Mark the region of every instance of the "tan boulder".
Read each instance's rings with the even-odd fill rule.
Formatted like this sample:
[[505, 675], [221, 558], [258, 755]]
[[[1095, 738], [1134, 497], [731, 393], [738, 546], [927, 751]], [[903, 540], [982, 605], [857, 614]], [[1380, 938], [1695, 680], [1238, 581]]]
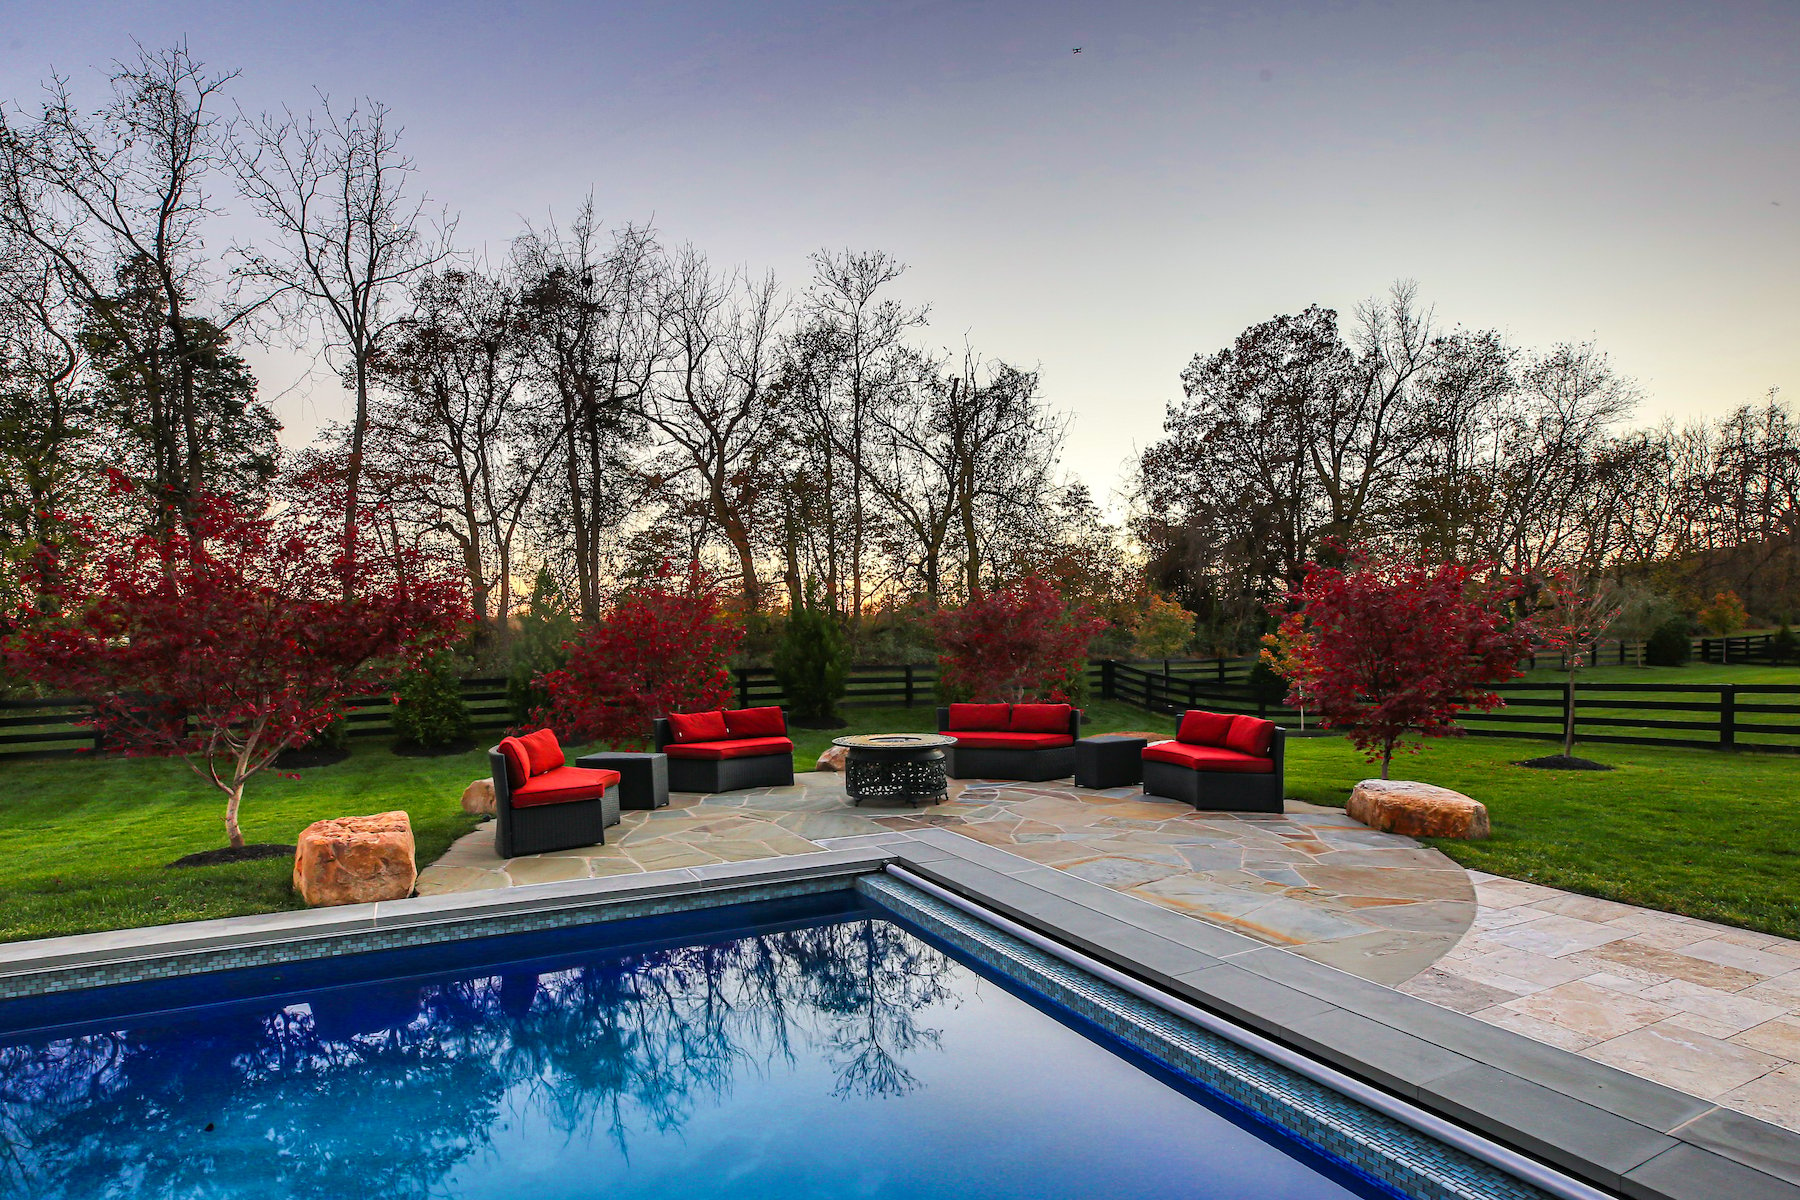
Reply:
[[408, 816], [403, 810], [318, 821], [302, 831], [297, 842], [292, 886], [309, 906], [328, 906], [398, 899], [411, 895], [417, 876], [414, 841]]
[[845, 770], [845, 764], [848, 751], [846, 747], [830, 746], [818, 758], [815, 770], [823, 772], [841, 772]]
[[1347, 815], [1373, 829], [1413, 836], [1477, 839], [1487, 838], [1490, 832], [1487, 810], [1483, 804], [1448, 788], [1413, 781], [1366, 779], [1355, 786], [1347, 806]]
[[481, 778], [471, 782], [462, 794], [461, 807], [465, 813], [491, 816], [496, 815], [497, 804], [494, 786], [491, 778]]

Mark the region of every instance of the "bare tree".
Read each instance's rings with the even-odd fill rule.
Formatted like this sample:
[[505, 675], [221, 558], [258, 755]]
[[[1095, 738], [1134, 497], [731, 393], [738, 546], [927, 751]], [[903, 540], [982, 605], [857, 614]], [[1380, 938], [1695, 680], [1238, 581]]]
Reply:
[[373, 360], [406, 311], [397, 301], [412, 281], [447, 259], [453, 222], [440, 212], [428, 231], [429, 199], [406, 194], [416, 166], [398, 150], [400, 133], [385, 105], [368, 99], [339, 114], [321, 94], [322, 117], [266, 114], [248, 123], [249, 136], [228, 155], [241, 189], [277, 233], [278, 247], [237, 246], [235, 275], [240, 285], [264, 291], [261, 300], [289, 301], [288, 311], [322, 332], [326, 349], [342, 354], [341, 375], [351, 384], [355, 405], [349, 433], [344, 524], [346, 539], [357, 529]]
[[552, 558], [567, 559], [581, 616], [595, 620], [603, 607], [609, 564], [609, 543], [617, 538], [642, 490], [625, 465], [629, 450], [640, 437], [640, 413], [659, 363], [664, 339], [665, 258], [650, 227], [629, 224], [613, 232], [609, 245], [590, 196], [566, 231], [552, 224], [543, 229], [528, 229], [513, 245], [513, 271], [519, 275], [533, 385], [556, 412], [560, 432], [556, 461], [540, 494], [540, 528], [552, 544]]
[[[192, 309], [206, 287], [199, 265], [202, 223], [212, 212], [204, 181], [221, 164], [226, 131], [213, 111], [222, 91], [236, 73], [211, 74], [182, 46], [155, 53], [140, 48], [135, 59], [112, 69], [112, 100], [92, 117], [80, 112], [64, 78], [53, 77], [37, 118], [0, 108], [0, 232], [34, 247], [57, 272], [59, 285], [110, 343], [122, 368], [134, 376], [134, 389], [145, 399], [159, 495], [186, 514], [195, 495], [208, 487], [206, 426], [199, 374], [203, 360], [218, 349], [217, 339], [198, 334]], [[220, 335], [244, 314], [209, 323]], [[135, 293], [127, 303], [118, 298], [121, 287]]]
[[772, 440], [779, 414], [770, 394], [778, 354], [777, 327], [783, 311], [773, 275], [753, 280], [741, 273], [722, 277], [690, 246], [679, 255], [671, 270], [667, 311], [667, 365], [647, 397], [643, 415], [666, 441], [672, 477], [692, 476], [698, 491], [697, 507], [728, 543], [736, 561], [746, 610], [754, 611], [763, 602], [753, 525], [771, 479], [763, 464], [776, 452]]

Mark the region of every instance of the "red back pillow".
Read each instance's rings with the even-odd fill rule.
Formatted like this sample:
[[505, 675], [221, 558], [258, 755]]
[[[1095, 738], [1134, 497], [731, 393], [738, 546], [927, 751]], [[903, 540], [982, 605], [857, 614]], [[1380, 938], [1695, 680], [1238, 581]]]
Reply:
[[536, 776], [565, 765], [564, 753], [553, 731], [549, 729], [542, 729], [519, 736], [518, 740], [526, 751], [530, 776]]
[[1219, 714], [1198, 710], [1188, 710], [1183, 716], [1178, 729], [1177, 740], [1182, 743], [1223, 748], [1232, 729], [1234, 718], [1226, 714]]
[[974, 732], [978, 731], [1005, 732], [1009, 730], [1011, 705], [1003, 703], [993, 704], [954, 703], [949, 706], [948, 731]]
[[1268, 757], [1271, 751], [1276, 726], [1273, 722], [1244, 715], [1232, 717], [1230, 731], [1225, 742], [1225, 748], [1249, 755]]
[[506, 761], [508, 786], [514, 788], [522, 786], [531, 775], [529, 753], [517, 737], [509, 736], [501, 740], [498, 747]]
[[786, 734], [785, 718], [781, 708], [776, 706], [768, 706], [735, 710], [724, 710], [723, 717], [728, 733], [733, 738], [766, 737], [780, 737]]
[[1010, 727], [1011, 732], [1030, 733], [1068, 734], [1070, 728], [1072, 708], [1069, 704], [1019, 704], [1011, 706]]
[[668, 713], [672, 739], [681, 743], [725, 740], [729, 735], [724, 714], [721, 710], [690, 714]]

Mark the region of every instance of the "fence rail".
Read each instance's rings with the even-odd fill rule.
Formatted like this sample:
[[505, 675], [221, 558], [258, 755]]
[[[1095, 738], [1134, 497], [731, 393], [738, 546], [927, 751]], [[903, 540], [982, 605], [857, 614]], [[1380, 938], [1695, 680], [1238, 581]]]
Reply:
[[[1800, 753], [1800, 685], [1700, 685], [1661, 683], [1577, 684], [1515, 682], [1495, 686], [1505, 706], [1491, 712], [1464, 712], [1458, 723], [1471, 735], [1560, 741], [1566, 720], [1573, 713], [1577, 742]], [[1291, 727], [1300, 723], [1302, 713], [1284, 704], [1257, 697], [1246, 684], [1224, 683], [1121, 663], [1103, 662], [1100, 695], [1164, 713], [1190, 708], [1258, 715]]]
[[[1516, 682], [1497, 686], [1507, 706], [1491, 713], [1466, 713], [1460, 722], [1469, 733], [1483, 736], [1556, 740], [1572, 707], [1579, 742], [1800, 752], [1800, 685], [1698, 685], [1663, 683], [1580, 683], [1571, 701], [1564, 683]], [[1251, 689], [1250, 674], [1256, 660], [1248, 657], [1141, 661], [1104, 660], [1089, 665], [1089, 694], [1161, 713], [1193, 707], [1267, 717], [1294, 728], [1303, 714]], [[0, 699], [0, 759], [53, 756], [104, 749], [88, 719], [93, 709], [85, 699], [64, 696], [27, 699]], [[912, 707], [936, 704], [937, 671], [934, 665], [857, 664], [848, 670], [844, 707]], [[479, 677], [462, 680], [462, 694], [477, 732], [497, 732], [514, 722], [503, 677]], [[740, 707], [785, 704], [787, 700], [771, 668], [749, 667], [733, 671], [734, 698]], [[348, 734], [356, 739], [390, 733], [392, 700], [384, 695], [357, 700], [346, 707]], [[1757, 638], [1710, 639], [1732, 643], [1721, 651], [1734, 662], [1751, 662], [1769, 634]]]

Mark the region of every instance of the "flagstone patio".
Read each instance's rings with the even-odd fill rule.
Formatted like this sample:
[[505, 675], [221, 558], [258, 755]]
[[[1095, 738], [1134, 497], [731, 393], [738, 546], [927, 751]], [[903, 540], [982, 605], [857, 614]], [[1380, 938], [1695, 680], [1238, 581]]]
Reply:
[[1481, 910], [1457, 947], [1398, 989], [1796, 1131], [1800, 1127], [1800, 942], [1471, 871]]
[[1466, 873], [1442, 854], [1405, 837], [1373, 832], [1337, 810], [1290, 802], [1284, 815], [1206, 813], [1129, 788], [1095, 792], [1063, 783], [952, 781], [951, 802], [923, 807], [850, 806], [839, 774], [799, 774], [795, 785], [714, 795], [674, 794], [668, 809], [627, 813], [604, 845], [503, 861], [494, 854], [491, 825], [467, 835], [419, 875], [420, 895], [755, 859], [816, 850], [818, 840], [926, 826], [941, 827], [1388, 985], [1413, 977], [1454, 946], [1475, 918], [1475, 893]]

